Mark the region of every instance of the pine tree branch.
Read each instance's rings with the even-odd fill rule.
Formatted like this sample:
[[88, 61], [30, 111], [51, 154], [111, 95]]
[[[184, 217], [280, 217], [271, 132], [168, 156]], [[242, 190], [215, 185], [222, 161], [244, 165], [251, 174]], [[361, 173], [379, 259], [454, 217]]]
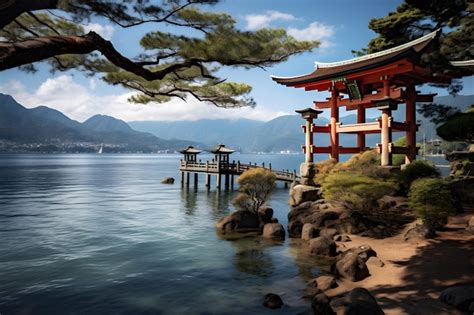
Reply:
[[58, 31], [51, 26], [45, 22], [44, 22], [40, 19], [34, 14], [32, 12], [28, 11], [27, 14], [34, 18], [38, 23], [46, 27], [55, 33], [55, 34], [60, 35], [61, 35]]
[[58, 0], [27, 0], [29, 1], [21, 0], [5, 0], [0, 3], [0, 29], [4, 28], [7, 25], [14, 21], [20, 15], [29, 11], [34, 11], [44, 9], [55, 9], [58, 4]]
[[127, 58], [118, 52], [114, 47], [111, 42], [104, 39], [95, 32], [91, 32], [82, 36], [52, 36], [38, 37], [14, 43], [0, 43], [0, 71], [43, 60], [60, 55], [67, 54], [87, 54], [97, 50], [103, 54], [110, 62], [116, 66], [143, 78], [149, 81], [160, 80], [174, 71], [195, 66], [200, 66], [200, 61], [192, 60], [172, 64], [160, 70], [154, 72]]

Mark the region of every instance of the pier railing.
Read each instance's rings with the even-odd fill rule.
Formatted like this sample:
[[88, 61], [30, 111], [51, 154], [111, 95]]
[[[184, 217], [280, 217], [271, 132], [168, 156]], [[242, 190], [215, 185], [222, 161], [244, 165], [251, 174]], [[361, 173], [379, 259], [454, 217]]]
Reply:
[[245, 171], [254, 168], [264, 168], [269, 170], [273, 172], [276, 176], [278, 181], [292, 182], [299, 179], [299, 177], [296, 172], [296, 170], [291, 171], [289, 170], [273, 170], [270, 163], [267, 167], [263, 162], [262, 165], [258, 165], [255, 163], [244, 164], [239, 161], [236, 162], [234, 161], [230, 163], [210, 161], [202, 162], [187, 161], [181, 160], [180, 163], [180, 171], [185, 172], [193, 172], [215, 174], [225, 174], [240, 175]]

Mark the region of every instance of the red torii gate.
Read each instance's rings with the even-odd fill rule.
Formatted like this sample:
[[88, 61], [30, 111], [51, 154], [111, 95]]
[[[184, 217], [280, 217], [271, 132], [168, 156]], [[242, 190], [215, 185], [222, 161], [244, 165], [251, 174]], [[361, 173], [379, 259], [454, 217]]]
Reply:
[[[415, 89], [416, 85], [427, 83], [438, 83], [449, 84], [453, 77], [446, 75], [434, 75], [430, 69], [421, 65], [421, 55], [432, 50], [441, 31], [438, 30], [405, 44], [383, 51], [344, 61], [332, 63], [316, 63], [316, 70], [310, 74], [292, 77], [271, 77], [278, 83], [289, 87], [302, 88], [308, 91], [330, 91], [331, 95], [326, 101], [314, 101], [316, 109], [330, 109], [330, 124], [323, 126], [316, 126], [312, 122], [303, 127], [305, 132], [330, 134], [330, 147], [317, 146], [311, 143], [308, 148], [304, 147], [305, 152], [310, 148], [311, 154], [320, 153], [329, 153], [331, 158], [339, 160], [339, 154], [356, 153], [366, 150], [365, 135], [372, 133], [381, 133], [381, 141], [376, 147], [381, 156], [381, 166], [392, 166], [392, 154], [402, 154], [406, 156], [405, 163], [409, 163], [415, 159], [417, 154], [416, 139], [416, 132], [418, 128], [416, 121], [416, 102], [432, 102], [435, 94], [421, 94]], [[357, 110], [357, 124], [344, 125], [339, 122], [339, 109], [342, 105], [348, 110]], [[345, 133], [357, 135], [357, 147], [343, 147], [339, 145], [339, 135]], [[406, 147], [393, 146], [391, 133], [394, 132], [406, 132]], [[406, 117], [404, 122], [397, 122], [393, 120], [392, 113], [401, 103], [405, 104]], [[381, 117], [375, 122], [366, 122], [366, 108], [376, 108], [381, 109]], [[311, 130], [307, 130], [307, 126], [311, 126]]]

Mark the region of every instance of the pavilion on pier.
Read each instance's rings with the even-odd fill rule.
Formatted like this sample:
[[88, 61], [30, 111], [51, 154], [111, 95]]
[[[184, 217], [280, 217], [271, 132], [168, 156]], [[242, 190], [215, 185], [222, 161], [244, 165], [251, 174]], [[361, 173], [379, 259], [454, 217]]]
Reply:
[[[324, 153], [329, 154], [331, 158], [339, 161], [340, 154], [352, 154], [366, 150], [366, 134], [376, 133], [381, 135], [377, 148], [381, 156], [381, 166], [392, 166], [392, 154], [405, 154], [405, 164], [412, 162], [417, 156], [416, 135], [418, 128], [416, 120], [416, 102], [432, 102], [435, 94], [422, 94], [416, 90], [416, 86], [427, 83], [450, 84], [453, 76], [435, 73], [422, 63], [422, 55], [433, 51], [436, 47], [440, 30], [431, 33], [405, 44], [383, 51], [344, 61], [329, 63], [316, 63], [316, 69], [310, 74], [292, 77], [271, 77], [277, 83], [290, 87], [303, 88], [307, 91], [329, 91], [331, 96], [324, 101], [314, 101], [315, 108], [319, 110], [330, 110], [330, 124], [322, 126], [316, 126], [312, 121], [321, 112], [304, 110], [300, 112], [307, 122], [303, 127], [306, 134], [306, 144], [303, 148], [306, 154], [306, 162], [311, 162], [313, 154]], [[344, 125], [339, 120], [339, 111], [342, 106], [348, 111], [357, 111], [357, 123]], [[339, 134], [357, 134], [357, 142], [355, 146], [349, 147], [344, 147], [339, 144]], [[325, 133], [330, 135], [330, 147], [313, 145], [313, 133]], [[395, 146], [392, 140], [392, 132], [402, 132], [406, 134], [406, 146]], [[381, 111], [381, 117], [374, 122], [366, 122], [366, 111], [370, 108], [376, 108]], [[473, 61], [451, 62], [452, 67], [459, 67], [466, 69], [466, 73], [472, 73]], [[403, 104], [405, 112], [405, 121], [395, 121], [391, 113]]]

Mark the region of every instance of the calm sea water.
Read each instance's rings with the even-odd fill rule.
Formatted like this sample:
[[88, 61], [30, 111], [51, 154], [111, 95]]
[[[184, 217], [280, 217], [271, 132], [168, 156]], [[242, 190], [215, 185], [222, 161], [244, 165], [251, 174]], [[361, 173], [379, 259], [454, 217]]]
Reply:
[[[296, 239], [277, 242], [266, 241], [256, 236], [235, 240], [225, 240], [216, 235], [214, 225], [218, 219], [233, 211], [231, 201], [236, 192], [205, 191], [203, 177], [198, 188], [182, 189], [178, 181], [173, 185], [160, 184], [161, 179], [166, 176], [178, 177], [178, 155], [0, 155], [0, 311], [1, 315], [18, 314], [293, 314], [309, 310], [309, 302], [304, 299], [306, 281], [316, 275], [322, 263], [308, 256], [300, 249]], [[237, 155], [233, 158], [246, 162], [271, 163], [274, 169], [296, 169], [304, 156], [299, 155]], [[269, 200], [280, 223], [287, 226], [288, 192], [281, 183]], [[280, 310], [272, 311], [262, 307], [263, 296], [269, 292], [280, 294], [288, 306]]]

